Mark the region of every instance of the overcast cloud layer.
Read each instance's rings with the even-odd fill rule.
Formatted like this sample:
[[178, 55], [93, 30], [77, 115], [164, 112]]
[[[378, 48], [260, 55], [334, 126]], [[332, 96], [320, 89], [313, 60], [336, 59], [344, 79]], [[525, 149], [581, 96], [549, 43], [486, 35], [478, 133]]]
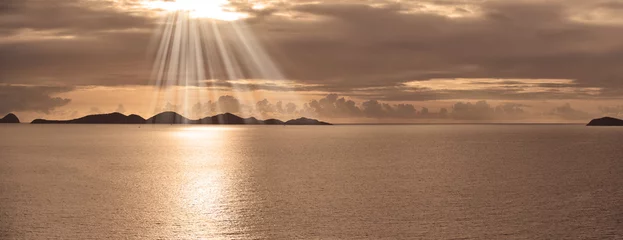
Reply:
[[[211, 87], [226, 90], [236, 89], [274, 91], [298, 91], [301, 95], [314, 94], [319, 99], [332, 93], [351, 99], [357, 108], [351, 103], [337, 103], [349, 118], [383, 118], [390, 114], [395, 118], [421, 118], [409, 105], [416, 101], [473, 102], [471, 105], [446, 105], [446, 110], [456, 118], [476, 119], [491, 112], [510, 111], [519, 120], [526, 110], [525, 101], [556, 101], [560, 108], [551, 112], [567, 119], [583, 119], [591, 116], [564, 103], [571, 101], [605, 101], [591, 110], [618, 114], [621, 104], [614, 104], [623, 94], [623, 4], [615, 0], [567, 0], [539, 1], [517, 0], [483, 1], [479, 0], [397, 1], [316, 1], [291, 0], [284, 1], [232, 1], [232, 7], [251, 16], [237, 23], [222, 23], [225, 30], [229, 24], [240, 24], [255, 35], [291, 84], [286, 87], [269, 82], [237, 82], [232, 79], [214, 79]], [[137, 1], [75, 0], [51, 1], [27, 0], [0, 0], [0, 114], [12, 111], [47, 113], [81, 99], [66, 99], [61, 94], [83, 87], [104, 86], [118, 87], [149, 85], [154, 54], [151, 50], [161, 22], [157, 14], [140, 7]], [[316, 115], [328, 116], [326, 110], [304, 101]], [[491, 106], [481, 100], [513, 103], [513, 105]], [[265, 8], [258, 10], [251, 7], [259, 2], [263, 2]], [[249, 73], [245, 78], [252, 79], [256, 77]]]

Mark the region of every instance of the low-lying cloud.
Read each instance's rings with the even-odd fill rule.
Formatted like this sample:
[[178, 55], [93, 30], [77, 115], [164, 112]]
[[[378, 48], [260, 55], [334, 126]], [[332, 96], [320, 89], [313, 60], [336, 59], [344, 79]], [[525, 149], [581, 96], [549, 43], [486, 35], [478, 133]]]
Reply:
[[72, 100], [53, 96], [57, 94], [71, 91], [74, 88], [68, 87], [42, 86], [8, 85], [4, 85], [0, 84], [0, 115], [12, 112], [22, 112], [26, 111], [31, 112], [36, 112], [48, 114], [55, 109], [69, 104]]
[[[221, 113], [228, 112], [265, 118], [290, 118], [303, 116], [345, 122], [363, 120], [361, 119], [401, 121], [406, 122], [431, 120], [448, 121], [516, 121], [545, 120], [558, 121], [584, 121], [596, 116], [574, 108], [569, 103], [553, 108], [548, 111], [537, 111], [528, 105], [509, 102], [493, 105], [486, 101], [466, 102], [457, 102], [447, 107], [441, 107], [433, 108], [404, 103], [389, 103], [376, 100], [356, 101], [333, 93], [319, 99], [311, 100], [301, 105], [291, 102], [278, 101], [274, 103], [264, 98], [254, 103], [243, 103], [233, 96], [221, 96], [218, 100], [194, 104], [191, 111], [191, 117], [201, 117]], [[175, 110], [182, 110], [177, 105]]]

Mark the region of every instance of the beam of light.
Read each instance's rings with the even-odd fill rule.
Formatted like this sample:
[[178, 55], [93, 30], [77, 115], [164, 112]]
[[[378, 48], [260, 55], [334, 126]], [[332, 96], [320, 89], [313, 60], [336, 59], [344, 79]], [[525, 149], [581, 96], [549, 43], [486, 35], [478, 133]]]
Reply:
[[[214, 14], [209, 17], [197, 17], [197, 11], [217, 13], [228, 1], [196, 0], [161, 1], [162, 5], [173, 4], [174, 7], [162, 7], [167, 10], [161, 21], [160, 27], [155, 36], [156, 41], [152, 77], [152, 83], [157, 90], [151, 105], [151, 111], [156, 113], [164, 111], [163, 106], [168, 105], [182, 107], [174, 110], [187, 117], [193, 117], [192, 107], [197, 103], [204, 103], [212, 101], [223, 95], [232, 95], [242, 103], [253, 104], [268, 97], [251, 89], [245, 84], [234, 84], [232, 89], [225, 92], [219, 91], [230, 82], [249, 82], [260, 85], [267, 81], [279, 81], [284, 86], [296, 86], [292, 81], [288, 81], [248, 25], [242, 20], [224, 19]], [[294, 91], [281, 91], [281, 95], [285, 95], [291, 102], [300, 99]], [[153, 6], [160, 6], [156, 0], [148, 2]], [[216, 109], [215, 113], [223, 113], [223, 109]], [[219, 8], [219, 10], [206, 10], [206, 8]]]

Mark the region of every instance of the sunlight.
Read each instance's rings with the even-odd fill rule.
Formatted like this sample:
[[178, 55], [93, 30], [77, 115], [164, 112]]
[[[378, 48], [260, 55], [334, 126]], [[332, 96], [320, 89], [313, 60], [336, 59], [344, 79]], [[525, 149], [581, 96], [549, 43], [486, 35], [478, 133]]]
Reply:
[[223, 139], [231, 139], [235, 137], [231, 127], [203, 126], [190, 126], [188, 127], [174, 127], [170, 132], [174, 143], [171, 147], [175, 149], [178, 153], [172, 162], [173, 167], [178, 174], [173, 184], [177, 184], [172, 193], [177, 196], [172, 202], [177, 210], [183, 217], [178, 219], [182, 228], [173, 239], [218, 239], [218, 234], [224, 233], [238, 229], [239, 217], [227, 208], [232, 201], [240, 198], [235, 195], [238, 189], [232, 183], [227, 170], [238, 167], [239, 158], [233, 145]]
[[[162, 106], [175, 106], [183, 116], [193, 116], [192, 108], [198, 103], [204, 103], [223, 96], [223, 90], [241, 102], [253, 104], [266, 98], [249, 87], [254, 84], [277, 88], [295, 102], [299, 97], [298, 92], [290, 90], [297, 86], [285, 77], [264, 46], [262, 41], [255, 36], [252, 26], [241, 20], [247, 16], [229, 10], [231, 0], [178, 0], [174, 1], [152, 0], [145, 3], [154, 8], [166, 10], [158, 29], [152, 46], [154, 60], [151, 84], [157, 87], [150, 109], [157, 113], [163, 110]], [[267, 6], [255, 2], [256, 10]], [[232, 84], [230, 89], [223, 88], [223, 84]], [[220, 109], [216, 109], [214, 113], [225, 113]], [[185, 92], [177, 91], [181, 87]], [[232, 113], [244, 113], [240, 111]]]
[[177, 0], [173, 1], [155, 0], [151, 1], [144, 1], [142, 4], [148, 8], [155, 9], [164, 10], [168, 12], [172, 12], [181, 11], [190, 13], [190, 16], [194, 18], [206, 18], [227, 21], [235, 21], [247, 17], [247, 15], [243, 13], [239, 13], [234, 11], [230, 11], [227, 7], [229, 0]]
[[233, 130], [235, 128], [227, 127], [220, 127], [211, 126], [207, 127], [187, 127], [183, 128], [178, 131], [174, 132], [175, 136], [180, 137], [186, 139], [191, 139], [198, 140], [196, 139], [211, 140], [221, 140], [217, 138], [224, 134], [224, 132]]

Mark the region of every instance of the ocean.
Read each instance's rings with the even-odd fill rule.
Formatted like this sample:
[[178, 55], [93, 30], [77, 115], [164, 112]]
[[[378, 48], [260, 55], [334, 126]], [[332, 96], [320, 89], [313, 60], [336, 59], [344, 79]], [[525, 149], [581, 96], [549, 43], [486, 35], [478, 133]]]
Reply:
[[623, 128], [570, 125], [444, 125], [226, 126], [80, 125], [19, 125], [0, 125], [0, 239], [204, 239], [563, 239], [623, 239]]

